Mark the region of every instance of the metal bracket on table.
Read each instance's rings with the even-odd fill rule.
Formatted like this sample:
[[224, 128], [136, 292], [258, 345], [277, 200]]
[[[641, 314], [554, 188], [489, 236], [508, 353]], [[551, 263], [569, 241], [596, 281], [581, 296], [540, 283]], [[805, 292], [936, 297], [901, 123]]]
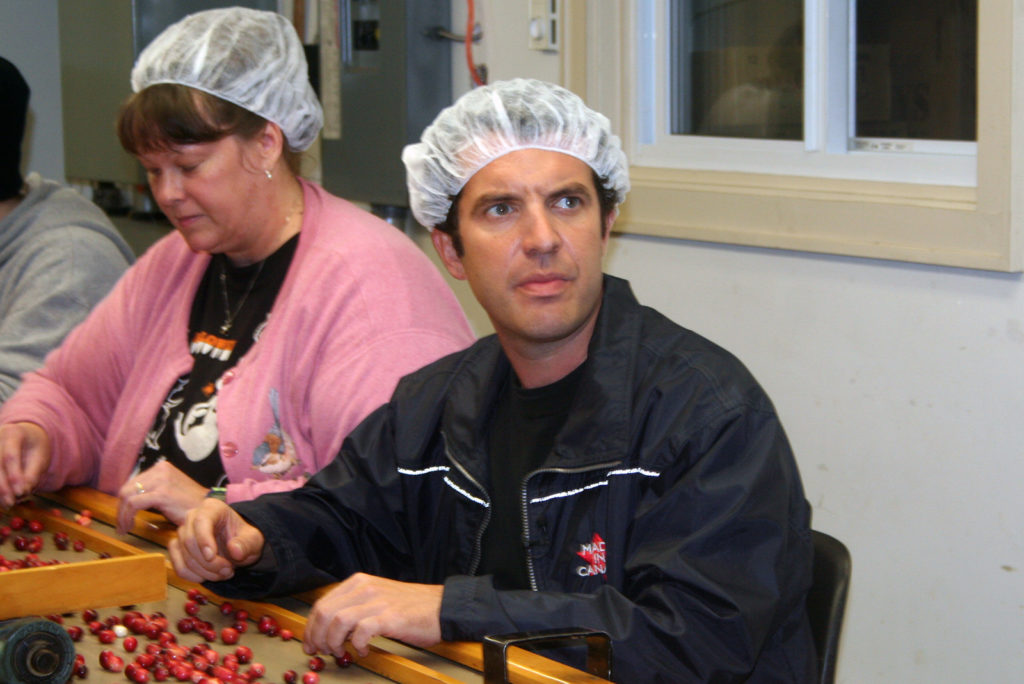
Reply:
[[590, 674], [607, 679], [611, 679], [611, 664], [612, 650], [610, 636], [603, 632], [578, 628], [566, 628], [523, 632], [501, 635], [486, 636], [483, 640], [483, 671], [485, 684], [504, 684], [508, 682], [507, 647], [528, 645], [552, 648], [574, 645], [574, 642], [584, 641], [587, 647], [587, 656], [586, 671]]

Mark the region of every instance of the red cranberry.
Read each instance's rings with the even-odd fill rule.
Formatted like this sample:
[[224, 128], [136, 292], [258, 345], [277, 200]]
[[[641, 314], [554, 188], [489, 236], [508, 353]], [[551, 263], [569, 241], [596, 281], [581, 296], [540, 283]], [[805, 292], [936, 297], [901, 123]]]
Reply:
[[221, 640], [224, 644], [232, 645], [237, 643], [239, 639], [239, 632], [235, 629], [231, 627], [226, 627], [222, 629], [220, 634]]
[[217, 679], [223, 682], [233, 682], [237, 677], [235, 672], [225, 667], [217, 665], [211, 668], [210, 674], [211, 674]]
[[253, 662], [248, 671], [251, 678], [252, 676], [261, 677], [265, 675], [266, 670], [265, 666], [259, 663]]
[[293, 670], [288, 670], [283, 673], [282, 677], [284, 684], [294, 684], [297, 680], [297, 673]]
[[83, 637], [84, 631], [81, 627], [76, 625], [72, 625], [67, 628], [67, 632], [74, 643], [75, 642], [79, 642]]
[[77, 552], [81, 552], [85, 550], [85, 545], [84, 541], [80, 540], [75, 540], [73, 543], [73, 549]]
[[25, 526], [26, 522], [24, 518], [17, 516], [15, 516], [10, 519], [9, 524], [10, 528], [15, 531], [20, 530]]
[[236, 620], [233, 624], [233, 628], [241, 634], [247, 632], [249, 624], [247, 621], [240, 620]]
[[98, 612], [94, 609], [85, 609], [82, 614], [83, 622], [90, 623], [98, 618]]
[[188, 600], [184, 605], [184, 610], [187, 615], [192, 616], [196, 616], [200, 609], [200, 604], [195, 600]]
[[294, 637], [294, 633], [289, 629], [280, 629], [280, 635], [281, 639], [286, 641], [290, 640]]
[[239, 663], [246, 664], [251, 661], [253, 654], [252, 650], [247, 646], [241, 645], [234, 651]]
[[44, 527], [43, 523], [38, 520], [32, 520], [28, 522], [28, 529], [33, 533], [37, 534], [43, 531]]
[[137, 684], [144, 684], [150, 681], [150, 672], [146, 669], [141, 667], [137, 667], [129, 678]]
[[[117, 673], [122, 671], [124, 668], [124, 662], [122, 658], [110, 651], [103, 651], [100, 655], [100, 665], [106, 670]], [[104, 654], [108, 654], [106, 658], [104, 658]]]
[[125, 651], [129, 652], [133, 652], [137, 649], [138, 645], [138, 641], [136, 637], [132, 636], [128, 636], [123, 639], [122, 645]]
[[278, 622], [272, 617], [268, 615], [262, 615], [258, 622], [258, 630], [264, 634], [268, 634], [273, 630], [276, 635], [278, 628]]
[[177, 627], [179, 633], [184, 634], [192, 632], [195, 628], [195, 620], [191, 617], [184, 617], [178, 620]]
[[107, 644], [112, 644], [116, 639], [116, 635], [113, 630], [109, 629], [101, 629], [97, 634], [100, 643]]
[[340, 656], [336, 656], [335, 661], [338, 666], [343, 668], [347, 668], [353, 664], [354, 660], [351, 654], [347, 650]]
[[323, 658], [319, 656], [313, 656], [309, 661], [308, 665], [310, 670], [317, 672], [322, 671], [325, 666], [325, 662]]
[[316, 672], [307, 672], [303, 675], [302, 680], [303, 684], [318, 684], [320, 680], [319, 676]]
[[222, 615], [226, 616], [230, 616], [234, 611], [234, 607], [229, 601], [225, 601], [220, 605], [219, 609]]

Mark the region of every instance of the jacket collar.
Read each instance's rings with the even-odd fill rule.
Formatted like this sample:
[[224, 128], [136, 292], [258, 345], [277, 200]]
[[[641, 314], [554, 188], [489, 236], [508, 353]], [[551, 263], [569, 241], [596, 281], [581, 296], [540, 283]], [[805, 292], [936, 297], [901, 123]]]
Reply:
[[[639, 306], [627, 281], [604, 274], [602, 302], [575, 400], [566, 423], [556, 438], [553, 457], [545, 463], [545, 467], [583, 467], [620, 458], [628, 448], [632, 390], [640, 328]], [[442, 422], [449, 450], [475, 472], [484, 465], [472, 462], [486, 459], [486, 434], [498, 389], [505, 374], [510, 372], [510, 365], [494, 334], [481, 340], [468, 350], [460, 371], [455, 374]]]

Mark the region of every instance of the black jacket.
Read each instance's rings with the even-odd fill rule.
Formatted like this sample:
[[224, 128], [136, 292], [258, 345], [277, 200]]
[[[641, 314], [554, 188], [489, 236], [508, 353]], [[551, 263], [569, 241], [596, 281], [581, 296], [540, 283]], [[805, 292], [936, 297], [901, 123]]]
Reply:
[[496, 391], [509, 366], [494, 335], [404, 378], [389, 403], [367, 418], [348, 438], [337, 458], [303, 488], [236, 505], [238, 510], [262, 530], [277, 563], [274, 573], [242, 572], [231, 582], [211, 585], [222, 594], [287, 593], [338, 580], [358, 571], [409, 581], [444, 584], [441, 627], [445, 640], [480, 639], [483, 635], [572, 626], [604, 630], [612, 636], [614, 677], [620, 682], [805, 682], [813, 680], [815, 655], [803, 604], [812, 573], [809, 510], [789, 444], [768, 397], [738, 360], [717, 346], [636, 302], [626, 282], [606, 275], [603, 302], [574, 406], [545, 464], [522, 484], [522, 525], [534, 591], [496, 591], [487, 576], [476, 576], [482, 535], [489, 519], [487, 426]]

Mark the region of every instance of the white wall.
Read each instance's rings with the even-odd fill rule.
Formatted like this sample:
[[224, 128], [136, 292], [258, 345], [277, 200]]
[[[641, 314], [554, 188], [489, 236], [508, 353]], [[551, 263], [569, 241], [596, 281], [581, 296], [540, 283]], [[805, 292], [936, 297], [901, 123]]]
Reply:
[[[1020, 682], [1024, 666], [1024, 401], [1024, 285], [1021, 276], [667, 240], [619, 236], [613, 240], [607, 271], [631, 280], [640, 299], [738, 354], [760, 379], [780, 410], [799, 460], [816, 527], [840, 537], [852, 550], [855, 568], [837, 680], [844, 683]], [[525, 50], [525, 4], [481, 0], [479, 14], [488, 37], [475, 51], [495, 79], [519, 75], [558, 80], [557, 58]], [[56, 0], [0, 0], [0, 52], [25, 71], [24, 59], [57, 60]], [[33, 107], [60, 121], [59, 81], [51, 76], [34, 84]], [[489, 326], [465, 287], [457, 288], [479, 332]], [[35, 156], [36, 168], [63, 163], [52, 150]], [[469, 86], [461, 60], [455, 60], [462, 90]]]

